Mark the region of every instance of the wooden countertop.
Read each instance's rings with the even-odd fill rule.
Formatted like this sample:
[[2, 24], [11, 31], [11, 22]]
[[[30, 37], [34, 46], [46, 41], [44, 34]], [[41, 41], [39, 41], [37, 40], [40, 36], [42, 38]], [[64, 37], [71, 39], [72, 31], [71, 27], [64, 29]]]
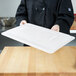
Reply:
[[0, 76], [76, 76], [76, 47], [72, 46], [64, 46], [63, 48], [59, 49], [56, 53], [52, 54], [49, 54], [39, 50], [35, 48], [29, 47], [5, 47], [0, 56]]
[[75, 18], [70, 30], [70, 33], [76, 33], [76, 15], [75, 13], [74, 18]]

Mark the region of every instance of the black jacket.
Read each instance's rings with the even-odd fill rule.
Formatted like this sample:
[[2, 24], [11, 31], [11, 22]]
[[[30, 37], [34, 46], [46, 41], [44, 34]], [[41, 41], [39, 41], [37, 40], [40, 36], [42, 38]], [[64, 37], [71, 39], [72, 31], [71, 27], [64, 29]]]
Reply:
[[16, 17], [16, 25], [19, 25], [22, 20], [25, 20], [29, 23], [31, 23], [41, 26], [51, 29], [52, 26], [56, 24], [58, 24], [60, 27], [60, 32], [63, 32], [69, 34], [69, 31], [74, 19], [74, 17], [72, 5], [71, 0], [21, 0], [21, 2], [17, 10]]

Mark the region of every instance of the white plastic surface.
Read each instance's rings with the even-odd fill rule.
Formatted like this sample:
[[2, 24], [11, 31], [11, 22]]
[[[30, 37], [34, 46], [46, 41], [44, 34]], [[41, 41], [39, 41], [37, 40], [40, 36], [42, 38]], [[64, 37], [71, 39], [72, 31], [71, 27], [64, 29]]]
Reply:
[[27, 24], [20, 26], [14, 28], [4, 32], [1, 34], [7, 37], [11, 38], [25, 44], [27, 44], [31, 46], [41, 50], [48, 53], [53, 53], [57, 51], [57, 50], [65, 45], [71, 41], [75, 39], [75, 37], [62, 33], [54, 31], [51, 30], [46, 28], [35, 25], [28, 23]]

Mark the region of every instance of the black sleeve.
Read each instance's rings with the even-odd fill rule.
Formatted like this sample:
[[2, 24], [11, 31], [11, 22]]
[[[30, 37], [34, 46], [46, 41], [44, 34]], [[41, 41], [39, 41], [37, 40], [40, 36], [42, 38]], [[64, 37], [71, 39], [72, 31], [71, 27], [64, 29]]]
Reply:
[[74, 20], [74, 16], [72, 4], [71, 0], [61, 0], [60, 6], [57, 8], [59, 9], [58, 12], [58, 16], [56, 20], [56, 23], [54, 24], [58, 24], [60, 27], [60, 32], [68, 33], [70, 30], [70, 28]]
[[15, 18], [16, 16], [16, 25], [19, 26], [19, 25], [22, 20], [26, 20], [27, 22], [27, 13], [26, 4], [25, 0], [21, 0], [21, 2], [17, 10], [16, 14]]

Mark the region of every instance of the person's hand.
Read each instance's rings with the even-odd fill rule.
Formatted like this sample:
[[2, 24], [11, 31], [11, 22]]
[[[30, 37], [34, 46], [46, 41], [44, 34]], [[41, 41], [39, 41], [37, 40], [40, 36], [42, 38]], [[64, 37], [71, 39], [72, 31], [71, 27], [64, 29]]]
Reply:
[[26, 24], [28, 22], [26, 20], [22, 20], [20, 23], [20, 26]]
[[55, 25], [50, 29], [58, 32], [60, 31], [60, 29], [59, 25]]

